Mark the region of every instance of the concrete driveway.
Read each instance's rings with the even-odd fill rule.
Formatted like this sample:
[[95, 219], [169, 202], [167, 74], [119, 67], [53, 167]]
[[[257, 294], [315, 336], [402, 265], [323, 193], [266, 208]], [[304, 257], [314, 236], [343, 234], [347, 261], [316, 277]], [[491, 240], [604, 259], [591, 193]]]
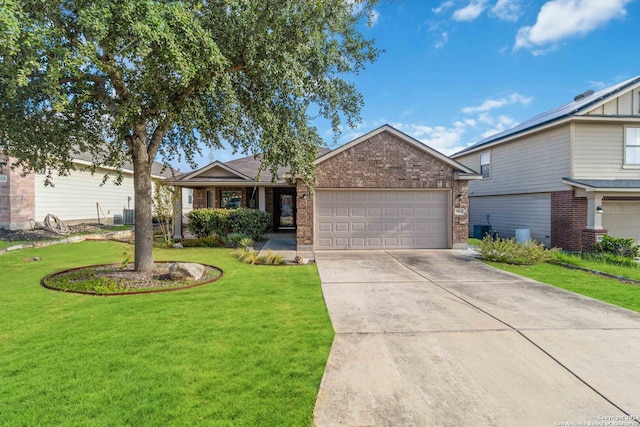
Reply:
[[470, 252], [451, 250], [413, 250], [407, 251], [320, 251], [315, 253], [324, 295], [336, 334], [315, 407], [315, 423], [319, 426], [545, 426], [576, 425], [640, 425], [640, 314], [625, 310], [489, 267], [474, 258]]

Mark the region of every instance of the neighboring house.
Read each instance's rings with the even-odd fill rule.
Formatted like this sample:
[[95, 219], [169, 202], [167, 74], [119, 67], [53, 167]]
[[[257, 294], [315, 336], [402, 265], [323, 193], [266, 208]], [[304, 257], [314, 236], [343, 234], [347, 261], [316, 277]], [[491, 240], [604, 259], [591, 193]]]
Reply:
[[[193, 208], [234, 208], [239, 206], [259, 209], [273, 214], [272, 229], [276, 231], [296, 231], [298, 247], [322, 249], [445, 248], [467, 248], [467, 180], [479, 178], [479, 174], [388, 125], [385, 125], [332, 151], [321, 150], [315, 162], [317, 179], [312, 189], [303, 184], [302, 180], [292, 178], [286, 169], [280, 170], [275, 180], [268, 174], [256, 181], [260, 161], [252, 156], [226, 162], [216, 161], [198, 170], [178, 176], [171, 184], [193, 190], [194, 199]], [[177, 224], [176, 238], [181, 235], [181, 226]]]
[[[31, 229], [36, 221], [42, 223], [46, 215], [53, 214], [68, 224], [87, 222], [113, 223], [115, 218], [116, 222], [124, 220], [124, 210], [134, 210], [133, 169], [126, 165], [123, 171], [123, 179], [121, 185], [115, 185], [112, 180], [102, 185], [103, 176], [107, 173], [115, 173], [111, 170], [98, 168], [93, 175], [89, 172], [90, 158], [82, 155], [73, 160], [76, 168], [67, 176], [53, 176], [53, 186], [44, 186], [45, 174], [29, 173], [23, 176], [22, 170], [11, 170], [10, 165], [15, 159], [0, 156], [0, 228], [11, 229]], [[164, 180], [171, 176], [171, 171], [158, 162], [152, 167], [153, 179]]]
[[590, 251], [603, 234], [634, 239], [640, 243], [640, 76], [597, 92], [589, 91], [575, 97], [572, 102], [539, 115], [511, 129], [489, 137], [451, 156], [455, 160], [482, 173], [484, 179], [470, 184], [470, 232], [473, 233], [474, 225], [491, 225], [493, 231], [504, 237], [513, 237], [519, 228], [525, 237], [529, 229], [531, 237], [548, 245], [570, 251]]

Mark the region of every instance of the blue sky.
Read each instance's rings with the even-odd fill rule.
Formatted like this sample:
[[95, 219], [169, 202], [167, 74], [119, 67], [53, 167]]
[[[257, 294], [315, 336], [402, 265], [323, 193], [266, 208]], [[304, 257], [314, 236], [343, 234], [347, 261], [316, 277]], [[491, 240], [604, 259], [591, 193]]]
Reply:
[[[365, 98], [361, 124], [355, 129], [345, 128], [339, 143], [344, 143], [387, 123], [445, 154], [451, 154], [494, 133], [507, 129], [535, 115], [571, 101], [574, 96], [589, 89], [597, 90], [640, 75], [640, 0], [449, 0], [437, 1], [415, 0], [394, 0], [380, 2], [376, 7], [369, 27], [363, 24], [362, 31], [368, 38], [375, 38], [377, 47], [386, 50], [377, 60], [358, 75], [349, 77]], [[228, 150], [209, 151], [205, 148], [198, 164], [202, 167], [211, 160], [228, 160], [241, 156]], [[334, 148], [329, 126], [319, 123], [319, 129], [329, 148]]]

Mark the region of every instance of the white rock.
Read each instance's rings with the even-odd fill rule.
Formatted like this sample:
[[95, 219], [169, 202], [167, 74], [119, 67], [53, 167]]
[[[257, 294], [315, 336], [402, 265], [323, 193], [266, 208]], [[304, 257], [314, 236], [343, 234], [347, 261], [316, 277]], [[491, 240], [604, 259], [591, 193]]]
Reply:
[[205, 269], [203, 265], [195, 263], [184, 263], [179, 262], [169, 265], [169, 274], [172, 280], [199, 280], [203, 276]]

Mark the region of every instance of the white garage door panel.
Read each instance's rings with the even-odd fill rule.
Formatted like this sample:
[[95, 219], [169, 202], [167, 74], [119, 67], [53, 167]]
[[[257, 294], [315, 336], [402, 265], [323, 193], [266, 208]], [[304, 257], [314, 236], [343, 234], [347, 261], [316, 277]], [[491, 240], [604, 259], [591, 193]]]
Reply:
[[609, 235], [616, 237], [633, 238], [640, 245], [640, 202], [636, 201], [603, 201], [603, 208], [604, 211], [602, 219], [603, 228], [607, 229]]
[[316, 194], [316, 248], [321, 249], [448, 248], [449, 232], [449, 192], [432, 190], [392, 191], [368, 190], [336, 191], [318, 190]]

